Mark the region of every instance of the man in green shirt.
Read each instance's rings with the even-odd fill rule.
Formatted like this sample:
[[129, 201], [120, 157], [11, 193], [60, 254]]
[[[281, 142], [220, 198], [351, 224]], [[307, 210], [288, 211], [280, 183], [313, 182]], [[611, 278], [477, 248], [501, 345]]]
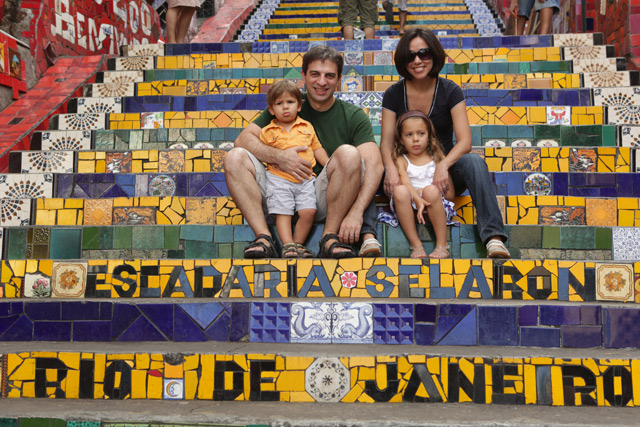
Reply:
[[[318, 257], [339, 258], [351, 257], [355, 255], [351, 245], [361, 241], [360, 256], [380, 256], [380, 246], [376, 238], [375, 223], [376, 213], [373, 199], [381, 178], [383, 169], [379, 147], [375, 142], [370, 121], [363, 109], [333, 97], [339, 85], [343, 66], [343, 56], [334, 49], [320, 44], [311, 48], [303, 57], [302, 76], [306, 89], [306, 98], [303, 102], [299, 116], [312, 123], [318, 138], [330, 157], [324, 169], [314, 171], [319, 174], [316, 182], [317, 208], [316, 221], [326, 221]], [[274, 164], [297, 179], [307, 178], [312, 172], [310, 163], [302, 159], [297, 153], [305, 147], [279, 150], [262, 143], [259, 139], [261, 128], [267, 125], [273, 118], [266, 109], [256, 120], [245, 128], [235, 141], [235, 148], [228, 152], [224, 161], [225, 176], [231, 196], [257, 237], [245, 250], [245, 258], [270, 258], [278, 256], [264, 216], [263, 200], [266, 194], [264, 163]]]

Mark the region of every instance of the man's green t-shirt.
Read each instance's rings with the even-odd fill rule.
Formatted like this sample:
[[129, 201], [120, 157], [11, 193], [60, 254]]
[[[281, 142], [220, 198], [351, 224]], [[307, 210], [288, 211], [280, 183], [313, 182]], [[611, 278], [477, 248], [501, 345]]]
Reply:
[[[370, 119], [361, 108], [337, 98], [329, 110], [322, 112], [314, 110], [306, 100], [305, 95], [299, 116], [312, 124], [320, 142], [330, 157], [340, 145], [347, 144], [355, 146], [368, 142], [375, 141]], [[261, 115], [252, 122], [262, 128], [269, 124], [274, 117], [266, 108]], [[317, 164], [313, 171], [317, 174], [323, 169]]]

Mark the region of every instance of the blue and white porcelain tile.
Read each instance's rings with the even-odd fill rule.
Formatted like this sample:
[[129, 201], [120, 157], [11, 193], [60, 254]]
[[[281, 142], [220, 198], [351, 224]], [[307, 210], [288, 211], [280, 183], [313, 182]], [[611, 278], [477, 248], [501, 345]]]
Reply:
[[340, 93], [335, 96], [341, 100], [360, 107], [361, 103], [362, 97], [365, 93], [358, 91], [345, 91]]
[[163, 400], [184, 400], [184, 378], [163, 378]]
[[91, 150], [91, 131], [55, 130], [51, 131], [43, 131], [41, 134], [41, 148], [43, 151], [48, 150], [58, 150], [62, 151], [67, 150], [73, 151], [82, 150]]
[[0, 174], [0, 199], [26, 199], [49, 198], [53, 197], [53, 175], [50, 173], [30, 173], [26, 174]]
[[640, 245], [637, 244], [640, 242], [640, 228], [632, 227], [612, 227], [613, 247], [613, 259], [617, 261], [635, 261], [640, 260]]
[[119, 57], [115, 58], [115, 71], [127, 71], [140, 70], [155, 69], [155, 64], [154, 57], [150, 56], [143, 57]]
[[382, 40], [382, 50], [384, 51], [388, 51], [392, 52], [395, 51], [399, 39], [386, 39]]
[[347, 51], [348, 52], [344, 52], [344, 65], [349, 66], [360, 66], [364, 65], [364, 53], [361, 51], [357, 52]]
[[594, 44], [593, 35], [590, 33], [586, 33], [582, 34], [553, 34], [553, 46], [558, 47], [564, 47], [593, 46]]
[[164, 44], [145, 44], [143, 45], [128, 45], [123, 47], [123, 57], [136, 57], [159, 56], [164, 56]]
[[575, 46], [563, 47], [564, 56], [563, 56], [565, 60], [586, 60], [590, 59], [592, 60], [603, 59], [607, 59], [607, 46], [595, 46]]
[[299, 303], [292, 303], [291, 308], [290, 335], [290, 342], [295, 343], [331, 343], [332, 311], [332, 303], [320, 303], [303, 302]]
[[363, 95], [361, 99], [360, 104], [361, 108], [370, 108], [368, 109], [377, 108], [382, 108], [382, 100], [383, 94], [379, 92], [368, 92], [361, 94]]
[[373, 55], [374, 65], [393, 65], [393, 53], [391, 52], [382, 51], [380, 52], [374, 52]]
[[583, 73], [584, 87], [587, 88], [602, 88], [609, 87], [613, 88], [620, 87], [626, 87], [631, 86], [630, 73], [629, 71], [605, 71], [607, 72], [589, 73]]
[[52, 151], [29, 151], [21, 153], [21, 172], [30, 174], [35, 173], [43, 173], [47, 172], [54, 173], [74, 173], [74, 152], [70, 151]]
[[[341, 82], [342, 91], [345, 92], [359, 92], [357, 93], [363, 92], [364, 87], [363, 80], [362, 76], [343, 76]], [[360, 98], [360, 95], [357, 96]], [[350, 97], [351, 99], [354, 97]], [[357, 105], [359, 104], [354, 104]]]
[[628, 302], [633, 301], [634, 295], [634, 273], [632, 264], [617, 264], [609, 262], [609, 263], [595, 263], [596, 277], [596, 300], [607, 301], [611, 301]]
[[350, 372], [338, 358], [316, 358], [305, 371], [305, 391], [317, 402], [339, 402], [348, 394], [351, 389]]
[[369, 344], [373, 343], [373, 311], [372, 304], [356, 302], [358, 303], [333, 303], [333, 315], [335, 320], [333, 322], [333, 343]]
[[86, 130], [105, 129], [106, 118], [105, 114], [96, 114], [88, 113], [86, 114], [64, 114], [58, 115], [58, 130]]
[[613, 72], [617, 71], [617, 63], [616, 58], [601, 58], [597, 59], [573, 59], [573, 73], [590, 73], [609, 72]]
[[596, 88], [592, 90], [593, 94], [593, 106], [625, 106], [640, 105], [640, 88], [636, 87], [616, 87], [612, 88]]
[[140, 82], [144, 82], [144, 71], [103, 71], [102, 83], [107, 83], [118, 82], [123, 83]]
[[640, 106], [629, 106], [625, 107], [619, 106], [613, 107], [606, 107], [607, 114], [608, 124], [627, 125], [640, 125]]
[[87, 113], [122, 113], [122, 99], [119, 97], [86, 97], [77, 99], [77, 108], [76, 113], [86, 114]]
[[365, 41], [361, 40], [345, 40], [345, 47], [344, 51], [346, 52], [355, 53], [362, 53], [364, 49], [363, 42]]
[[271, 53], [289, 53], [289, 42], [285, 41], [279, 41], [275, 42], [271, 42]]

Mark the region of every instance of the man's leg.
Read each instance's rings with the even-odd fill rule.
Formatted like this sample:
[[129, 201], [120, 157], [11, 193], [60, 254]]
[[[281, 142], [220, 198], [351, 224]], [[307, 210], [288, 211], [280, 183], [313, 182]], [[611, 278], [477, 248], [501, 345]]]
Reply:
[[480, 156], [470, 153], [461, 157], [450, 169], [451, 176], [456, 190], [456, 194], [460, 194], [466, 187], [469, 191], [476, 211], [478, 232], [484, 244], [494, 237], [499, 239], [505, 242], [507, 236], [504, 231], [504, 225], [497, 201], [494, 187], [485, 161]]
[[353, 40], [354, 38], [354, 26], [352, 25], [346, 25], [342, 28], [343, 38], [346, 40]]
[[354, 39], [354, 28], [357, 18], [357, 0], [340, 0], [339, 3], [338, 15], [337, 13], [338, 23], [342, 30], [343, 36], [345, 40], [350, 40]]
[[[227, 153], [224, 159], [224, 166], [226, 182], [231, 196], [235, 204], [240, 210], [256, 236], [263, 234], [271, 236], [269, 229], [266, 222], [263, 207], [262, 196], [264, 192], [264, 188], [261, 189], [258, 182], [257, 173], [264, 173], [264, 167], [258, 160], [258, 164], [253, 161], [248, 151], [241, 148], [234, 148]], [[261, 171], [256, 171], [259, 164], [262, 169]], [[264, 244], [268, 244], [267, 240], [261, 239]]]

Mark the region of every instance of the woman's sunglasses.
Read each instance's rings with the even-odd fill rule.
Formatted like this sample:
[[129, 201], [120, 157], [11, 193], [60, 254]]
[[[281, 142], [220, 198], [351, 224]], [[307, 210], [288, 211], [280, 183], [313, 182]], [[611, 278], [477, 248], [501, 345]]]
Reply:
[[429, 60], [433, 58], [433, 56], [432, 52], [430, 48], [422, 48], [416, 52], [409, 50], [408, 55], [409, 62], [413, 62], [417, 56], [418, 57], [424, 61]]

